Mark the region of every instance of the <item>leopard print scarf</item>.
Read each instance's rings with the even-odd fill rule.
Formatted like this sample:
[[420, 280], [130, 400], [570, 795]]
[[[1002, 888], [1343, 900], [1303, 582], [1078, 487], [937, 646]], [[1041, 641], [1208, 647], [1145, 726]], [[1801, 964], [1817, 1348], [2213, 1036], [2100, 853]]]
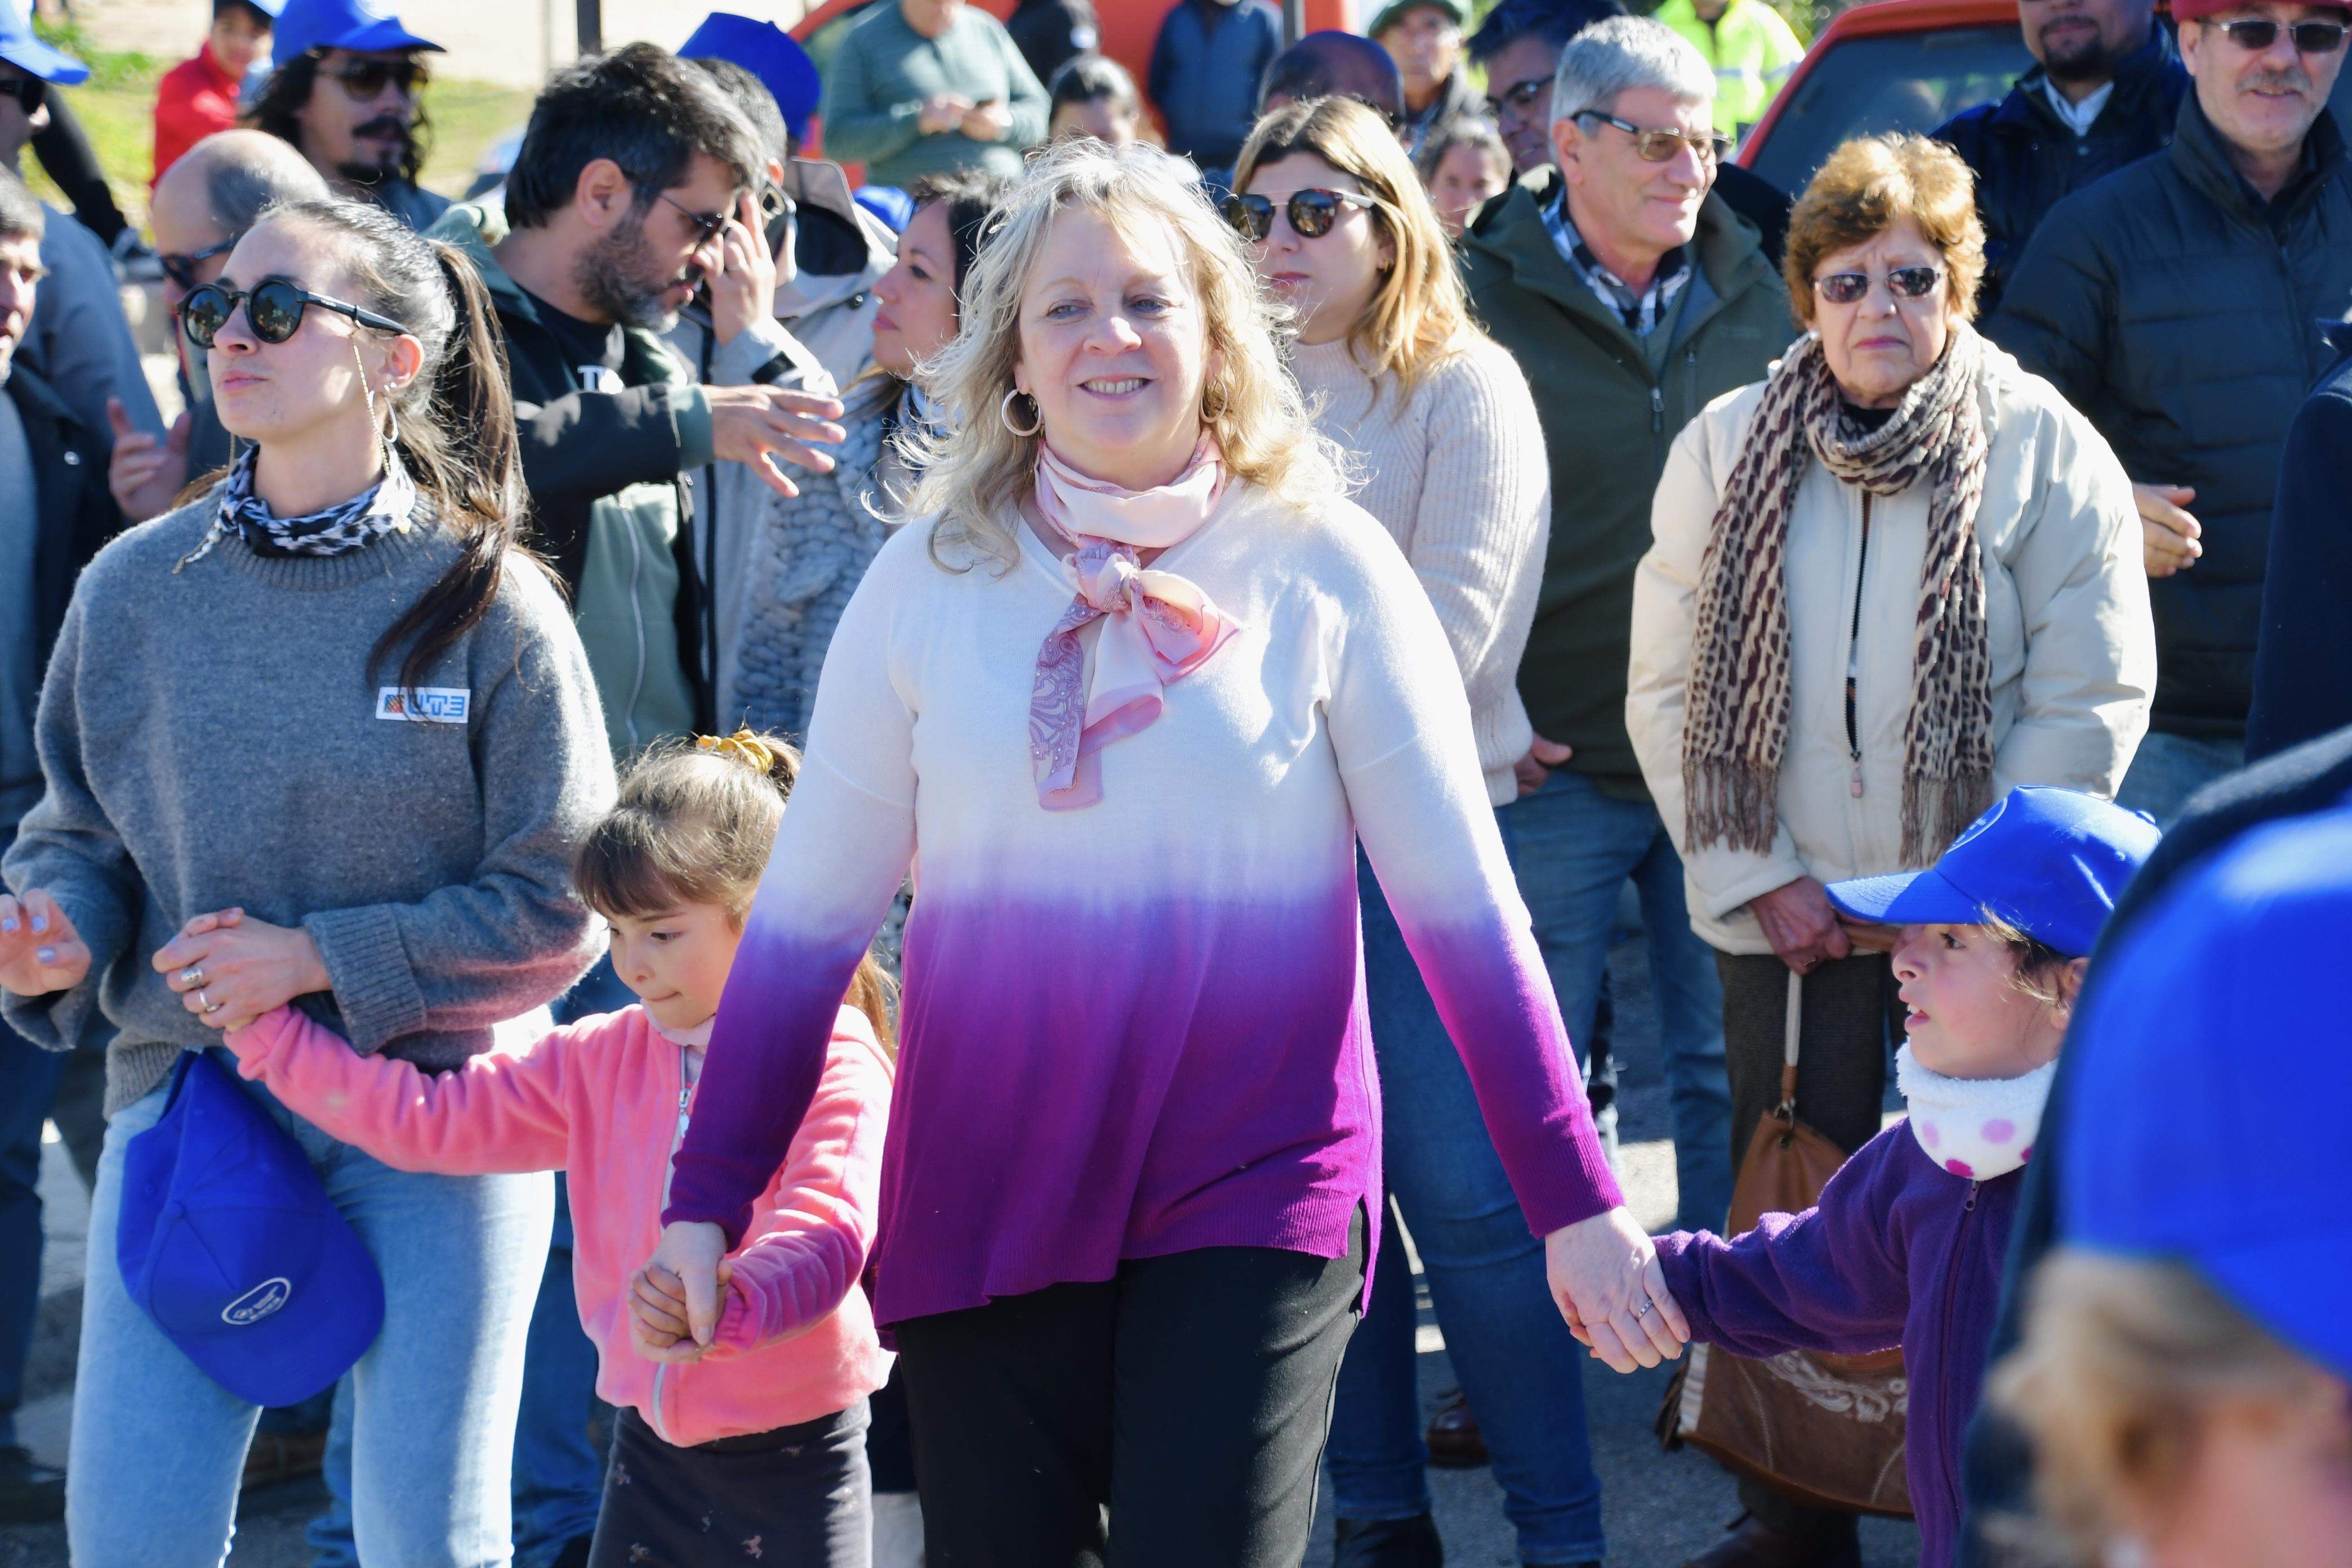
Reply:
[[1983, 568], [1975, 524], [1984, 484], [1988, 442], [1976, 394], [1984, 364], [1982, 341], [1968, 324], [1956, 324], [1940, 363], [1911, 387], [1894, 417], [1875, 432], [1843, 428], [1838, 393], [1818, 335], [1807, 334], [1773, 370], [1742, 450], [1723, 490], [1700, 573], [1683, 752], [1687, 845], [1693, 850], [1719, 841], [1757, 853], [1769, 851], [1778, 826], [1777, 790], [1790, 725], [1790, 624], [1784, 573], [1788, 526], [1809, 462], [1817, 458], [1836, 479], [1882, 497], [1901, 493], [1924, 476], [1931, 486], [1905, 744], [1901, 853], [1905, 867], [1925, 867], [1990, 802], [1993, 764], [1989, 646]]

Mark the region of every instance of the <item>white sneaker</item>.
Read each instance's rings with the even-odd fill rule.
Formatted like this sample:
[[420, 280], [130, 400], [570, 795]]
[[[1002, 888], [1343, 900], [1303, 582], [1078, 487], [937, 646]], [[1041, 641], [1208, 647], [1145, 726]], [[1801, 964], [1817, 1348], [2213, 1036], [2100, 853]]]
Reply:
[[924, 1534], [919, 1496], [912, 1492], [875, 1492], [872, 1497], [872, 1568], [924, 1568]]

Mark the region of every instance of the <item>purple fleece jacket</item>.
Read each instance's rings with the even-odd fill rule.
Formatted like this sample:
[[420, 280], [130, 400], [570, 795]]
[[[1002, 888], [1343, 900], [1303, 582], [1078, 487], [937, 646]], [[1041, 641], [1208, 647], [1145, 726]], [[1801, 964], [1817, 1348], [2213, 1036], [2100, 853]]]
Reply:
[[1858, 1354], [1901, 1344], [1909, 1383], [1906, 1467], [1922, 1540], [1921, 1568], [1948, 1568], [1954, 1559], [1961, 1512], [1958, 1465], [1963, 1434], [1979, 1399], [2022, 1171], [1979, 1183], [1951, 1174], [1927, 1157], [1906, 1122], [1897, 1122], [1857, 1152], [1822, 1190], [1819, 1205], [1800, 1215], [1767, 1214], [1755, 1230], [1728, 1242], [1710, 1233], [1678, 1232], [1657, 1240], [1666, 1282], [1689, 1319], [1694, 1338], [1742, 1356], [1760, 1358], [1796, 1349]]

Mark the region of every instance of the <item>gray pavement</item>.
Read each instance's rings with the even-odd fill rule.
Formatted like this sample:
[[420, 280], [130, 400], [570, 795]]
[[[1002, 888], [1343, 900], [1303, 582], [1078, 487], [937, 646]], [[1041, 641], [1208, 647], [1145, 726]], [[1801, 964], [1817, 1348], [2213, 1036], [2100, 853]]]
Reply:
[[[1663, 1455], [1651, 1430], [1671, 1368], [1621, 1377], [1592, 1363], [1585, 1377], [1589, 1426], [1601, 1486], [1612, 1568], [1674, 1568], [1717, 1540], [1738, 1510], [1731, 1482], [1713, 1463], [1691, 1451]], [[44, 1267], [44, 1306], [20, 1423], [29, 1446], [55, 1463], [64, 1461], [87, 1217], [87, 1197], [58, 1144], [44, 1147], [43, 1186], [49, 1238]], [[1656, 1044], [1643, 944], [1627, 940], [1612, 954], [1621, 1068], [1620, 1121], [1624, 1183], [1638, 1218], [1656, 1229], [1669, 1225], [1676, 1203], [1665, 1088]], [[1514, 1564], [1517, 1559], [1500, 1490], [1486, 1469], [1430, 1471], [1433, 1500], [1450, 1563], [1464, 1568]], [[236, 1568], [305, 1568], [302, 1526], [324, 1502], [323, 1489], [311, 1479], [252, 1491], [244, 1498], [231, 1561]], [[0, 1528], [0, 1568], [63, 1568], [68, 1563], [61, 1526]], [[1864, 1568], [1904, 1568], [1917, 1562], [1917, 1531], [1907, 1523], [1870, 1520], [1864, 1526]], [[1454, 1385], [1441, 1334], [1423, 1291], [1421, 1295], [1420, 1382], [1426, 1406]], [[1329, 1568], [1331, 1527], [1328, 1505], [1320, 1512], [1305, 1568]]]

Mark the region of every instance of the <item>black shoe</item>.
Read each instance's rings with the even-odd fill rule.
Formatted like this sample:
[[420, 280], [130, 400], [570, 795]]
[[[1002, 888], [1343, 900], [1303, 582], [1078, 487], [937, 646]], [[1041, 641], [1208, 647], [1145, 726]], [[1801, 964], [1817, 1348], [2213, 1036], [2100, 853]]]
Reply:
[[1730, 1534], [1715, 1547], [1685, 1562], [1683, 1568], [1860, 1568], [1860, 1552], [1853, 1514], [1821, 1514], [1818, 1526], [1797, 1533], [1776, 1529], [1751, 1514], [1744, 1514], [1729, 1527]]
[[593, 1534], [572, 1538], [551, 1562], [551, 1568], [586, 1568], [591, 1559]]
[[1426, 1513], [1402, 1521], [1352, 1521], [1342, 1518], [1336, 1521], [1333, 1568], [1443, 1568], [1445, 1553], [1432, 1516]]
[[36, 1524], [55, 1522], [63, 1519], [65, 1501], [65, 1473], [37, 1463], [25, 1447], [0, 1447], [0, 1524]]

